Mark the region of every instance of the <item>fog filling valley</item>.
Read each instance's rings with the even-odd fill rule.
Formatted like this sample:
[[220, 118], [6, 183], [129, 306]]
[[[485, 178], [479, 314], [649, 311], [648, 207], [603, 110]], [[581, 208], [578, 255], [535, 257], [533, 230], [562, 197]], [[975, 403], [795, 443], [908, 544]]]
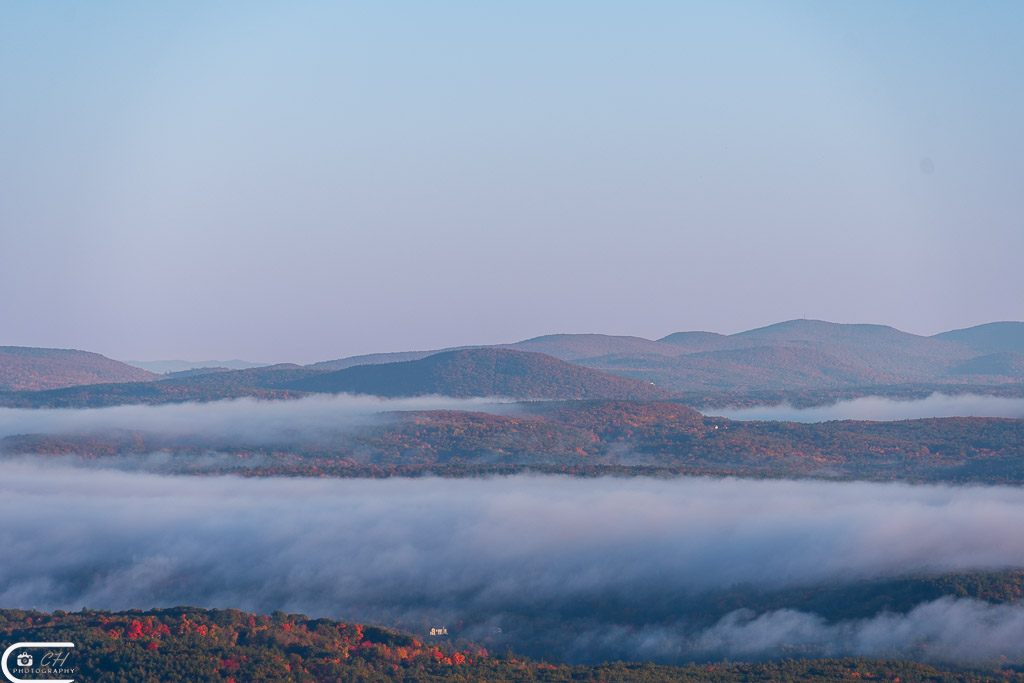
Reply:
[[804, 422], [822, 422], [834, 420], [858, 420], [887, 421], [945, 417], [987, 417], [1024, 419], [1024, 399], [971, 394], [953, 395], [934, 393], [924, 399], [902, 400], [871, 396], [841, 401], [828, 405], [798, 408], [786, 403], [773, 405], [739, 408], [723, 408], [702, 410], [703, 414], [737, 420], [758, 420]]
[[481, 479], [245, 479], [233, 477], [177, 477], [73, 467], [40, 461], [0, 463], [0, 537], [0, 603], [6, 607], [53, 609], [122, 609], [185, 604], [269, 613], [275, 610], [403, 627], [417, 631], [443, 624], [457, 635], [504, 647], [582, 662], [617, 658], [673, 662], [715, 657], [750, 658], [787, 654], [893, 656], [967, 663], [1002, 656], [1024, 663], [1024, 607], [948, 598], [923, 602], [904, 614], [884, 612], [831, 622], [811, 612], [788, 609], [731, 612], [704, 623], [679, 609], [700, 594], [742, 586], [770, 590], [969, 569], [1024, 567], [1024, 489], [1004, 487], [961, 487], [775, 480], [516, 477]]
[[[462, 399], [437, 396], [391, 399], [341, 394], [308, 396], [300, 399], [271, 401], [243, 398], [201, 403], [190, 402], [155, 405], [128, 405], [98, 408], [60, 408], [52, 409], [0, 408], [0, 438], [22, 434], [89, 435], [121, 430], [167, 436], [202, 444], [279, 443], [310, 441], [387, 420], [391, 411], [455, 410], [483, 412], [502, 415], [514, 414], [521, 410], [515, 401], [501, 398]], [[775, 420], [799, 422], [821, 422], [831, 420], [869, 420], [884, 421], [939, 417], [987, 417], [1024, 418], [1024, 399], [967, 394], [951, 395], [935, 393], [921, 400], [899, 400], [877, 397], [864, 397], [827, 405], [799, 409], [787, 404], [739, 408], [702, 409], [703, 414], [738, 420]]]
[[435, 396], [389, 399], [363, 395], [326, 395], [320, 394], [292, 400], [259, 400], [252, 398], [229, 399], [205, 403], [188, 402], [157, 405], [130, 405], [96, 408], [0, 408], [0, 438], [20, 434], [93, 434], [116, 430], [128, 430], [208, 441], [259, 443], [311, 440], [356, 427], [380, 422], [388, 411], [453, 410], [480, 411], [501, 414], [516, 410], [515, 404], [506, 398], [464, 399]]

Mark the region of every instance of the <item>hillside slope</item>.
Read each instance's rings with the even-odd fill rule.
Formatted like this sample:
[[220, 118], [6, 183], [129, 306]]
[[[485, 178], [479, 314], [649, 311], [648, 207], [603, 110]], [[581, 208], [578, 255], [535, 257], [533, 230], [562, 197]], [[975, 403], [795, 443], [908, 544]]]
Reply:
[[1010, 378], [1016, 380], [1024, 379], [1024, 353], [1014, 352], [1000, 352], [976, 357], [957, 365], [950, 369], [950, 374], [971, 375], [985, 375], [1003, 378]]
[[1004, 321], [990, 323], [962, 329], [949, 331], [934, 335], [933, 339], [949, 342], [954, 342], [968, 347], [975, 351], [985, 353], [1010, 352], [1024, 353], [1024, 322]]
[[747, 348], [693, 353], [672, 358], [666, 357], [612, 355], [578, 361], [588, 367], [652, 382], [672, 391], [733, 390], [758, 388], [793, 389], [811, 386], [832, 388], [847, 386], [862, 386], [895, 381], [896, 377], [815, 349], [783, 346], [756, 346]]
[[307, 368], [318, 370], [339, 370], [362, 365], [372, 365], [417, 360], [439, 353], [477, 348], [495, 348], [546, 354], [562, 360], [571, 361], [614, 353], [673, 355], [685, 353], [685, 349], [639, 337], [598, 334], [551, 334], [507, 344], [450, 347], [441, 349], [367, 354], [347, 357], [310, 364]]
[[750, 347], [764, 344], [755, 340], [745, 340], [736, 336], [725, 335], [711, 332], [695, 331], [679, 332], [671, 334], [658, 340], [661, 344], [670, 344], [678, 349], [679, 354], [709, 351], [729, 350]]
[[498, 396], [528, 399], [578, 399], [619, 398], [637, 400], [670, 399], [671, 393], [647, 383], [571, 364], [547, 355], [494, 348], [477, 348], [439, 353], [423, 359], [377, 365], [364, 365], [310, 377], [286, 384], [282, 388], [306, 392], [355, 393], [392, 397], [436, 394], [455, 397]]
[[[102, 683], [117, 683], [124, 680], [193, 683], [197, 681], [275, 681], [281, 683], [334, 683], [338, 681], [416, 682], [483, 681], [498, 683], [527, 680], [554, 683], [572, 681], [603, 681], [607, 683], [664, 683], [684, 681], [695, 683], [768, 683], [776, 680], [827, 683], [866, 680], [941, 683], [1022, 683], [1024, 675], [1014, 670], [974, 671], [952, 670], [913, 662], [862, 658], [830, 659], [801, 659], [740, 663], [690, 663], [682, 666], [621, 662], [573, 666], [540, 662], [510, 651], [497, 658], [481, 645], [499, 649], [505, 643], [499, 632], [481, 644], [458, 637], [417, 635], [371, 625], [278, 612], [268, 616], [231, 609], [208, 609], [186, 606], [119, 612], [89, 610], [47, 613], [0, 608], [0, 630], [5, 642], [69, 641], [75, 644], [64, 665], [74, 670], [74, 679]], [[903, 586], [869, 585], [867, 597], [879, 602]], [[919, 579], [910, 587], [922, 592], [940, 580]], [[953, 577], [950, 581], [969, 586], [970, 578]], [[542, 635], [550, 634], [554, 627], [546, 623]], [[1012, 586], [1014, 577], [996, 579]], [[852, 588], [841, 595], [857, 598]], [[731, 593], [722, 600], [737, 601]]]
[[633, 336], [618, 336], [599, 334], [552, 334], [516, 342], [504, 347], [520, 351], [544, 353], [563, 360], [572, 361], [611, 354], [623, 354], [640, 355], [644, 354], [674, 356], [685, 352], [685, 350], [672, 345]]
[[304, 366], [309, 369], [319, 371], [335, 371], [363, 365], [376, 365], [388, 363], [418, 360], [434, 354], [453, 349], [438, 349], [436, 350], [397, 352], [386, 352], [353, 356], [314, 363]]
[[202, 402], [225, 399], [247, 397], [266, 399], [295, 398], [301, 394], [280, 388], [283, 384], [316, 374], [316, 371], [291, 364], [279, 364], [244, 370], [225, 370], [214, 372], [189, 373], [182, 376], [155, 376], [158, 381], [121, 382], [83, 385], [38, 391], [13, 391], [0, 393], [0, 406], [46, 408], [72, 407], [77, 408], [135, 404], [159, 404], [192, 401]]
[[158, 378], [156, 374], [111, 359], [99, 354], [79, 350], [5, 346], [0, 348], [0, 391], [42, 390], [109, 382], [142, 382], [151, 381]]
[[951, 363], [964, 360], [976, 354], [962, 345], [947, 340], [910, 334], [888, 326], [868, 324], [842, 324], [803, 319], [793, 320], [739, 333], [733, 337], [770, 344], [810, 348], [840, 358], [845, 361], [867, 366], [878, 372], [896, 375], [905, 381], [930, 380], [945, 373]]
[[268, 365], [267, 363], [258, 363], [237, 359], [223, 360], [190, 361], [173, 359], [165, 360], [141, 361], [131, 360], [122, 361], [129, 365], [160, 374], [165, 374], [210, 368], [225, 368], [233, 370], [247, 369], [261, 367]]

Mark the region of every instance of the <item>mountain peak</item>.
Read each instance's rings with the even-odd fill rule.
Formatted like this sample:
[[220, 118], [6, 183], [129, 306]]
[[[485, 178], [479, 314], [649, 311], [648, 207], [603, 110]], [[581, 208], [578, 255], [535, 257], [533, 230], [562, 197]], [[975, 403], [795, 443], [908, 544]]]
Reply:
[[792, 341], [822, 341], [835, 339], [901, 337], [917, 337], [887, 325], [856, 323], [840, 323], [811, 319], [795, 319], [745, 331], [731, 336], [738, 337]]
[[636, 400], [671, 399], [672, 394], [647, 382], [618, 376], [569, 363], [546, 354], [493, 347], [484, 347], [441, 352], [422, 359], [378, 365], [362, 365], [299, 380], [287, 386], [291, 389], [302, 391], [367, 394], [390, 397], [432, 395], [460, 397], [504, 397], [526, 399], [626, 398]]
[[5, 391], [54, 389], [75, 386], [114, 382], [142, 382], [158, 379], [156, 374], [111, 359], [96, 353], [72, 349], [4, 346], [0, 348], [0, 390]]

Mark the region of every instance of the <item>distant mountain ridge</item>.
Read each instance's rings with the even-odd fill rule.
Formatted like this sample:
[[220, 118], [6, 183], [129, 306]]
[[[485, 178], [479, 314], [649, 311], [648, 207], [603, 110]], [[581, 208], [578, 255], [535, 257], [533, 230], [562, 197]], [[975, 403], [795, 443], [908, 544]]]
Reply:
[[544, 353], [566, 361], [573, 361], [608, 354], [627, 354], [676, 355], [679, 351], [674, 347], [668, 346], [660, 342], [632, 336], [618, 336], [598, 334], [552, 334], [533, 338], [500, 347], [516, 350]]
[[1024, 322], [999, 322], [928, 336], [914, 335], [885, 325], [843, 324], [801, 319], [788, 321], [729, 335], [701, 331], [679, 332], [654, 340], [631, 336], [594, 334], [550, 334], [509, 344], [361, 355], [299, 366], [282, 364], [241, 369], [205, 368], [158, 375], [94, 354], [78, 351], [0, 346], [1, 405], [48, 406], [112, 405], [123, 403], [155, 403], [240, 397], [287, 398], [314, 392], [353, 392], [385, 395], [506, 396], [512, 398], [626, 398], [643, 400], [685, 395], [689, 401], [713, 393], [719, 403], [725, 393], [827, 391], [870, 396], [873, 386], [891, 393], [900, 386], [989, 387], [1024, 385]]
[[77, 350], [8, 346], [0, 347], [0, 391], [44, 390], [109, 382], [147, 382], [158, 378], [156, 374], [111, 359], [96, 353]]
[[[909, 383], [968, 383], [982, 381], [998, 383], [1024, 381], [1024, 373], [1014, 361], [988, 362], [987, 368], [1002, 368], [1005, 372], [981, 373], [965, 362], [988, 353], [956, 340], [946, 332], [932, 337], [910, 334], [886, 325], [832, 323], [824, 321], [797, 319], [729, 335], [703, 331], [678, 332], [654, 341], [640, 337], [593, 334], [552, 334], [503, 345], [459, 348], [501, 348], [523, 351], [535, 351], [597, 370], [653, 383], [665, 389], [680, 392], [732, 389], [798, 389], [860, 387]], [[426, 358], [442, 350], [361, 356], [315, 364], [308, 367], [337, 369]], [[997, 323], [955, 332], [987, 339], [997, 332], [1005, 347], [1018, 329], [1024, 335], [1024, 323]], [[1019, 351], [1024, 353], [1024, 337]]]
[[671, 399], [672, 393], [641, 381], [593, 370], [563, 361], [545, 354], [498, 348], [476, 348], [444, 352], [413, 360], [382, 364], [356, 366], [333, 372], [316, 375], [288, 383], [283, 387], [299, 391], [367, 394], [389, 397], [435, 395], [459, 397], [495, 396], [528, 399], [581, 399], [626, 398], [637, 400]]
[[679, 349], [679, 353], [694, 353], [708, 351], [716, 351], [746, 348], [757, 345], [755, 341], [747, 340], [731, 336], [711, 332], [697, 331], [673, 333], [658, 340], [662, 344], [670, 344]]
[[434, 354], [455, 349], [443, 349], [439, 350], [400, 352], [387, 352], [354, 356], [333, 360], [317, 362], [304, 366], [311, 369], [327, 371], [340, 370], [356, 366], [418, 360]]
[[797, 389], [812, 386], [822, 388], [892, 383], [896, 377], [814, 349], [783, 346], [754, 346], [727, 350], [699, 352], [672, 357], [636, 357], [615, 355], [577, 361], [590, 367], [648, 381], [674, 391], [739, 389], [744, 390], [768, 386], [785, 389]]
[[267, 363], [258, 363], [236, 359], [227, 360], [191, 361], [180, 360], [122, 361], [126, 364], [159, 374], [165, 374], [212, 368], [225, 368], [233, 370], [240, 370], [267, 366]]
[[1003, 321], [984, 324], [972, 327], [940, 333], [933, 336], [935, 338], [960, 344], [975, 351], [995, 353], [1001, 352], [1024, 353], [1024, 322], [1008, 321]]
[[0, 405], [11, 407], [99, 407], [132, 404], [161, 404], [190, 401], [199, 402], [246, 397], [264, 399], [281, 399], [298, 398], [305, 393], [286, 389], [281, 385], [318, 373], [292, 364], [281, 364], [243, 370], [232, 370], [195, 374], [191, 373], [178, 377], [160, 375], [153, 381], [95, 384], [52, 389], [43, 391], [13, 391], [0, 394]]

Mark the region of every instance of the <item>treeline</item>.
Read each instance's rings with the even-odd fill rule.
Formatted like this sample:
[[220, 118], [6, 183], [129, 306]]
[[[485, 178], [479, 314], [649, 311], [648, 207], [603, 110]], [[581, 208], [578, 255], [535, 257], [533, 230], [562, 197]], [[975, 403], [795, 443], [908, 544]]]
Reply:
[[508, 653], [497, 658], [478, 646], [409, 635], [382, 628], [277, 612], [269, 616], [235, 611], [181, 607], [143, 611], [111, 612], [87, 610], [72, 613], [0, 610], [0, 638], [3, 642], [64, 641], [76, 643], [64, 666], [75, 668], [74, 679], [100, 683], [299, 682], [356, 681], [605, 681], [612, 683], [676, 681], [715, 682], [805, 681], [811, 683], [860, 680], [915, 682], [954, 682], [1024, 681], [1024, 675], [1015, 670], [957, 671], [911, 662], [857, 658], [818, 660], [786, 660], [746, 664], [734, 663], [696, 664], [678, 667], [623, 662], [590, 666], [565, 666], [539, 662]]

